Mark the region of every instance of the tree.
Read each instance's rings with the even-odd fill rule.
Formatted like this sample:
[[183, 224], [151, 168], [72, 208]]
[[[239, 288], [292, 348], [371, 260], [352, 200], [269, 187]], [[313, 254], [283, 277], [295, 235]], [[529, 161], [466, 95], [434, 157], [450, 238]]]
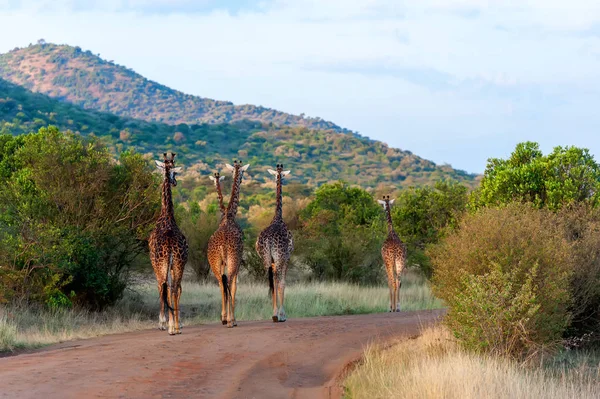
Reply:
[[344, 181], [331, 184], [325, 184], [315, 191], [315, 197], [301, 213], [301, 230], [295, 237], [296, 247], [303, 261], [308, 264], [316, 278], [325, 279], [346, 280], [355, 282], [376, 283], [382, 278], [382, 271], [380, 251], [384, 233], [382, 211], [368, 192], [356, 187], [349, 187]]
[[419, 266], [426, 276], [430, 277], [432, 272], [429, 259], [424, 252], [427, 246], [438, 242], [448, 227], [455, 227], [466, 208], [467, 202], [467, 187], [455, 182], [438, 181], [434, 187], [415, 188], [401, 192], [392, 209], [392, 215], [395, 229], [408, 248], [408, 264]]
[[479, 189], [475, 191], [471, 198], [470, 204], [472, 208], [477, 209], [486, 206], [494, 206], [506, 204], [512, 201], [530, 202], [539, 207], [547, 207], [553, 210], [560, 209], [563, 205], [578, 202], [586, 202], [596, 206], [599, 200], [600, 166], [594, 159], [587, 149], [572, 147], [556, 147], [551, 154], [544, 156], [539, 149], [539, 144], [532, 142], [519, 143], [509, 159], [505, 160], [493, 158], [489, 160]]

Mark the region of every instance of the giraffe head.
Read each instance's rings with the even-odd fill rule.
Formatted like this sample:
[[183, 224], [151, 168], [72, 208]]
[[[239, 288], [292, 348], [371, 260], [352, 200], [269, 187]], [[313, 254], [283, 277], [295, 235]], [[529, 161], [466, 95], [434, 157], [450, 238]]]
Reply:
[[211, 176], [209, 176], [210, 180], [216, 185], [220, 182], [226, 177], [224, 176], [220, 176], [219, 172], [215, 173]]
[[285, 177], [291, 172], [290, 170], [284, 171], [284, 169], [283, 164], [277, 164], [276, 169], [277, 170], [267, 169], [270, 174], [275, 176], [277, 181], [281, 181]]
[[384, 209], [386, 210], [391, 209], [391, 207], [393, 204], [395, 200], [390, 198], [389, 194], [386, 198], [386, 196], [383, 196], [383, 200], [378, 200], [378, 203], [383, 206]]
[[244, 172], [249, 168], [249, 164], [243, 165], [242, 167], [242, 163], [241, 159], [240, 161], [234, 160], [234, 165], [226, 164], [227, 169], [231, 171], [234, 176], [237, 176], [237, 181], [241, 182]]
[[175, 153], [171, 153], [171, 157], [169, 158], [166, 153], [163, 153], [163, 162], [155, 160], [157, 167], [160, 171], [164, 173], [165, 180], [168, 180], [171, 185], [176, 186], [177, 184], [176, 175], [181, 171], [182, 167], [174, 167], [174, 161]]

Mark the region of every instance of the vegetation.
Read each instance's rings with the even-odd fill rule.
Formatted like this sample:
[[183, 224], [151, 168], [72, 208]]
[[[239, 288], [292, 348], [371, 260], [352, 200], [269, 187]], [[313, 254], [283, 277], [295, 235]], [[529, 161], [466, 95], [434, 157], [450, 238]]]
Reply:
[[588, 399], [600, 397], [600, 354], [596, 352], [567, 352], [561, 353], [533, 367], [527, 368], [507, 359], [474, 354], [463, 349], [451, 335], [449, 331], [441, 327], [426, 329], [419, 338], [399, 341], [386, 348], [373, 345], [366, 349], [363, 360], [350, 374], [345, 381], [346, 397], [351, 398], [491, 398], [546, 398], [551, 399], [574, 398]]
[[541, 154], [536, 143], [520, 143], [508, 160], [491, 159], [479, 189], [472, 193], [470, 203], [472, 212], [464, 217], [455, 229], [447, 234], [439, 244], [429, 249], [434, 271], [433, 281], [435, 294], [445, 300], [449, 307], [447, 324], [463, 346], [481, 352], [506, 355], [517, 358], [527, 358], [545, 349], [558, 347], [563, 336], [579, 342], [593, 342], [600, 333], [600, 254], [597, 249], [600, 243], [599, 207], [597, 195], [600, 182], [600, 167], [587, 150], [574, 147], [558, 147], [546, 157]]
[[430, 251], [434, 268], [434, 293], [446, 302], [449, 308], [446, 321], [455, 335], [465, 347], [476, 351], [517, 357], [531, 355], [541, 348], [558, 343], [570, 320], [568, 310], [570, 303], [569, 282], [573, 272], [573, 258], [569, 244], [549, 211], [543, 211], [518, 203], [499, 209], [485, 209], [475, 214], [466, 216], [458, 229]]
[[56, 128], [42, 129], [38, 133], [14, 137], [9, 135], [0, 136], [0, 183], [4, 189], [0, 192], [0, 302], [15, 300], [41, 302], [50, 307], [68, 307], [75, 303], [98, 309], [116, 302], [127, 285], [128, 273], [135, 263], [137, 256], [145, 250], [145, 240], [155, 219], [160, 204], [157, 183], [147, 163], [138, 153], [122, 152], [116, 164], [104, 145], [92, 138], [85, 139], [72, 134], [62, 134]]
[[392, 209], [392, 216], [395, 229], [407, 246], [408, 257], [407, 262], [411, 265], [418, 265], [427, 276], [431, 278], [432, 270], [429, 258], [425, 252], [427, 247], [437, 243], [449, 229], [456, 228], [466, 209], [468, 199], [467, 194], [467, 188], [463, 185], [454, 182], [438, 181], [433, 188], [429, 186], [400, 191]]
[[[286, 165], [294, 171], [289, 186], [298, 183], [314, 187], [330, 181], [341, 179], [360, 186], [387, 190], [415, 186], [431, 185], [441, 179], [455, 180], [474, 188], [476, 176], [422, 159], [409, 152], [390, 148], [383, 143], [349, 134], [332, 131], [312, 130], [302, 127], [280, 127], [247, 121], [220, 125], [199, 124], [174, 126], [158, 123], [151, 123], [94, 111], [84, 110], [76, 106], [54, 100], [40, 94], [35, 94], [21, 87], [0, 79], [0, 133], [16, 135], [35, 131], [47, 125], [54, 125], [63, 131], [69, 130], [85, 136], [94, 135], [102, 138], [113, 154], [118, 155], [125, 150], [134, 149], [140, 153], [155, 156], [171, 150], [177, 153], [179, 162], [185, 166], [185, 172], [190, 181], [185, 188], [191, 191], [199, 185], [210, 187], [210, 182], [206, 176], [223, 167], [225, 162], [240, 158], [252, 165], [245, 179], [252, 189], [266, 191], [260, 185], [270, 178], [265, 169], [285, 160]], [[203, 197], [195, 197], [190, 193], [183, 193], [182, 200], [202, 201]]]
[[472, 197], [472, 206], [476, 208], [499, 205], [514, 201], [530, 202], [539, 207], [545, 207], [555, 210], [567, 204], [586, 202], [594, 206], [598, 204], [600, 193], [600, 165], [596, 163], [593, 157], [587, 149], [572, 147], [556, 147], [550, 155], [543, 156], [537, 143], [525, 142], [518, 145], [508, 160], [490, 159], [483, 178], [481, 182], [481, 186]]
[[0, 77], [30, 89], [86, 108], [153, 122], [167, 123], [173, 125], [182, 124], [221, 124], [245, 120], [249, 120], [270, 124], [293, 126], [349, 132], [332, 123], [317, 117], [313, 118], [292, 115], [260, 106], [248, 105], [236, 106], [226, 101], [218, 101], [185, 94], [144, 78], [130, 69], [105, 60], [96, 55], [77, 47], [44, 43], [16, 49], [0, 56]]
[[[46, 308], [20, 304], [14, 304], [0, 308], [0, 352], [36, 347], [57, 342], [81, 338], [88, 338], [111, 333], [124, 332], [155, 327], [159, 308], [155, 281], [140, 281], [130, 287], [116, 305], [101, 312], [92, 312], [79, 308]], [[300, 317], [368, 313], [385, 311], [389, 295], [385, 287], [364, 287], [342, 283], [297, 283], [288, 285], [286, 292], [286, 309], [291, 316]], [[219, 320], [221, 307], [219, 288], [215, 283], [200, 283], [184, 280], [181, 307], [184, 329], [191, 324], [210, 323]], [[258, 320], [270, 320], [270, 299], [267, 294], [267, 284], [253, 284], [243, 280], [241, 275], [236, 310], [237, 321]], [[425, 280], [418, 275], [409, 274], [400, 297], [407, 310], [431, 309], [441, 307], [441, 303], [433, 297]]]

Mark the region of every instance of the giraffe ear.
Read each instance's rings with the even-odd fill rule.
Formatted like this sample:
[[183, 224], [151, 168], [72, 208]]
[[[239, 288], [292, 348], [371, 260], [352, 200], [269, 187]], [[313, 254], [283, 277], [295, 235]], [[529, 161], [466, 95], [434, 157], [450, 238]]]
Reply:
[[245, 171], [249, 168], [250, 164], [247, 164], [240, 169], [243, 171]]
[[225, 178], [225, 176], [220, 176], [219, 179], [219, 181], [223, 181]]
[[215, 177], [211, 175], [210, 174], [209, 179], [214, 182], [215, 181]]
[[289, 171], [283, 171], [282, 174], [283, 177], [288, 176], [286, 175], [290, 174], [291, 170], [287, 170]]
[[181, 173], [182, 169], [182, 167], [176, 167], [171, 169], [173, 173], [174, 172], [177, 173]]
[[156, 160], [155, 161], [156, 165], [159, 169], [163, 170], [165, 169], [165, 165], [164, 162], [163, 162]]
[[378, 203], [383, 206], [385, 207], [386, 203], [386, 202], [382, 200], [378, 200]]
[[389, 200], [390, 205], [394, 204], [395, 199], [390, 199], [392, 200]]
[[233, 171], [236, 169], [232, 166], [233, 165], [227, 164], [225, 165], [228, 170]]
[[271, 169], [268, 169], [268, 172], [272, 175], [277, 175], [277, 172]]

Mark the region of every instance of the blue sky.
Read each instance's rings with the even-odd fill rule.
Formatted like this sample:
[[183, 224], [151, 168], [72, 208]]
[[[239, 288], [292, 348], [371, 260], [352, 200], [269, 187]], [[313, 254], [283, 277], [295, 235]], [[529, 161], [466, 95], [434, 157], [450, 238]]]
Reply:
[[404, 2], [397, 0], [220, 0], [111, 0], [99, 1], [65, 0], [30, 1], [0, 0], [0, 53], [44, 38], [48, 42], [75, 44], [132, 69], [153, 80], [188, 93], [223, 100], [261, 105], [292, 113], [317, 116], [440, 163], [448, 163], [471, 172], [483, 172], [488, 157], [506, 157], [520, 140], [538, 141], [546, 152], [556, 145], [576, 145], [588, 148], [600, 159], [600, 1], [594, 0], [559, 1], [555, 0], [423, 0]]

